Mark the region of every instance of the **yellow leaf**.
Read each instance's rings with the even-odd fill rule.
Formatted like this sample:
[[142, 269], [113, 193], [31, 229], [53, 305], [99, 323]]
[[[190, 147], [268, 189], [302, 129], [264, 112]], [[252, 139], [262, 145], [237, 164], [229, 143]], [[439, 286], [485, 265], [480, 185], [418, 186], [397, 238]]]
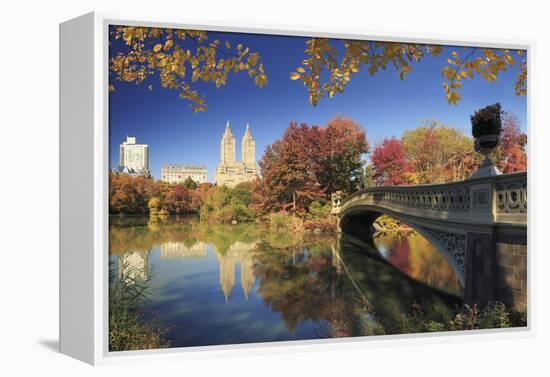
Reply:
[[296, 80], [300, 78], [301, 77], [299, 73], [295, 72], [292, 72], [290, 76], [291, 81], [292, 80]]
[[298, 71], [296, 72], [303, 73], [305, 72], [305, 69], [302, 67], [298, 67], [296, 70]]
[[247, 63], [252, 66], [254, 66], [256, 65], [258, 56], [254, 54], [252, 54], [248, 56]]
[[166, 50], [168, 50], [172, 47], [173, 43], [173, 40], [167, 40], [164, 46], [165, 51]]
[[157, 53], [162, 47], [162, 45], [160, 44], [158, 44], [154, 46], [153, 51], [153, 52]]
[[231, 47], [229, 42], [227, 41], [225, 41], [225, 47], [228, 49], [232, 48]]
[[441, 74], [445, 77], [450, 80], [453, 80], [455, 75], [455, 70], [450, 67], [447, 66], [442, 69]]

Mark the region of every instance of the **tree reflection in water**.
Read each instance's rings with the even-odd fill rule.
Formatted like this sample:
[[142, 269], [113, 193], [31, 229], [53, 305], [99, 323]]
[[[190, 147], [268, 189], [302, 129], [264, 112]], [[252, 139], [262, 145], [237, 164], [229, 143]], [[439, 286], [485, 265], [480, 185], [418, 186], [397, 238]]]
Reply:
[[[158, 249], [157, 274], [161, 275], [171, 264], [197, 260], [209, 264], [216, 262], [222, 301], [210, 296], [202, 297], [199, 303], [193, 301], [184, 306], [187, 316], [175, 314], [165, 320], [177, 321], [178, 326], [172, 325], [171, 343], [175, 346], [279, 340], [303, 338], [344, 337], [408, 332], [401, 319], [417, 304], [430, 309], [435, 321], [449, 315], [461, 302], [461, 288], [451, 268], [427, 241], [415, 234], [386, 235], [376, 238], [372, 246], [347, 236], [342, 237], [272, 232], [256, 224], [214, 226], [201, 223], [195, 218], [133, 218], [112, 218], [110, 229], [110, 256], [126, 262], [136, 259], [144, 269], [148, 268], [147, 260], [131, 257], [132, 252], [148, 258], [151, 252]], [[271, 335], [259, 332], [242, 334], [239, 321], [240, 316], [259, 326], [276, 327], [276, 321], [283, 321], [286, 331]], [[175, 306], [174, 313], [181, 313], [183, 302], [172, 295], [159, 294], [158, 311]], [[179, 279], [169, 286], [170, 292], [206, 289], [192, 279], [183, 280]], [[208, 324], [209, 318], [213, 324], [221, 325], [226, 321], [222, 338], [219, 331], [208, 331], [190, 327], [196, 320]], [[244, 301], [233, 301], [232, 292], [237, 280], [240, 284]], [[250, 299], [263, 301], [263, 309], [253, 309], [244, 303]], [[202, 305], [215, 308], [208, 319], [199, 308], [188, 305]], [[185, 331], [194, 331], [193, 340], [186, 339]], [[307, 332], [302, 325], [306, 323], [314, 323]], [[209, 258], [209, 250], [213, 250], [215, 258]], [[202, 278], [215, 278], [210, 273]]]
[[[382, 257], [378, 251], [371, 246], [346, 236], [339, 240], [332, 240], [333, 249], [331, 253], [327, 254], [327, 240], [309, 243], [305, 242], [300, 248], [276, 249], [264, 244], [261, 252], [257, 253], [258, 266], [255, 274], [260, 280], [259, 292], [266, 303], [276, 312], [280, 312], [288, 328], [292, 331], [298, 323], [308, 320], [325, 321], [327, 335], [333, 337], [371, 335], [369, 331], [382, 331], [386, 333], [403, 333], [400, 324], [402, 315], [411, 311], [413, 305], [420, 304], [438, 313], [443, 317], [450, 317], [455, 306], [460, 304], [459, 297], [432, 287], [414, 279]], [[398, 267], [409, 266], [411, 262], [404, 251], [403, 243], [398, 243], [396, 249], [399, 256]]]

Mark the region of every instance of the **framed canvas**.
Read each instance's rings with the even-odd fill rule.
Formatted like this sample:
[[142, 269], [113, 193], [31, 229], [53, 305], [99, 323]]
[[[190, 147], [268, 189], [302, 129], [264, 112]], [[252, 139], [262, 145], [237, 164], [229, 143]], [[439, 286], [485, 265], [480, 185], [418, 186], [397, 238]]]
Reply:
[[317, 349], [325, 347], [377, 346], [386, 342], [418, 342], [526, 335], [532, 332], [530, 284], [532, 251], [528, 244], [527, 180], [532, 42], [447, 39], [407, 35], [379, 35], [362, 31], [257, 26], [222, 23], [214, 25], [171, 19], [148, 19], [92, 12], [60, 24], [60, 352], [92, 364], [141, 359]]

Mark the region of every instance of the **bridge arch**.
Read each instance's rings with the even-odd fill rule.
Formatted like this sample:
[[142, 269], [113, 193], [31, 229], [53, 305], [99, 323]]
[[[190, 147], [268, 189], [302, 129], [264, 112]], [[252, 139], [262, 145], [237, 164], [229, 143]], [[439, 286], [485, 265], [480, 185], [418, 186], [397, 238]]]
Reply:
[[367, 241], [372, 241], [375, 231], [373, 224], [377, 218], [383, 215], [388, 215], [409, 226], [432, 244], [437, 250], [448, 262], [457, 276], [462, 287], [465, 288], [465, 263], [466, 241], [466, 234], [458, 233], [449, 233], [442, 229], [437, 229], [432, 226], [429, 228], [412, 220], [405, 215], [388, 210], [382, 207], [364, 205], [360, 205], [342, 212], [339, 221], [339, 228], [341, 232], [352, 235]]

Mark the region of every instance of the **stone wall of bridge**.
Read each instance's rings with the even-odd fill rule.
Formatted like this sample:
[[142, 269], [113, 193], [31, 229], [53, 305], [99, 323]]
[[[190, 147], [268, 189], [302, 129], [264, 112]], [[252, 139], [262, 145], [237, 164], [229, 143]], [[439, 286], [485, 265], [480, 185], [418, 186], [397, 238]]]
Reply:
[[501, 232], [491, 233], [468, 233], [465, 287], [464, 302], [468, 304], [477, 304], [483, 306], [490, 301], [499, 301], [516, 310], [523, 311], [527, 309], [528, 280], [527, 275], [527, 242], [525, 234]]
[[527, 278], [527, 243], [524, 237], [498, 235], [496, 242], [496, 290], [497, 298], [518, 310], [527, 310], [528, 279]]

